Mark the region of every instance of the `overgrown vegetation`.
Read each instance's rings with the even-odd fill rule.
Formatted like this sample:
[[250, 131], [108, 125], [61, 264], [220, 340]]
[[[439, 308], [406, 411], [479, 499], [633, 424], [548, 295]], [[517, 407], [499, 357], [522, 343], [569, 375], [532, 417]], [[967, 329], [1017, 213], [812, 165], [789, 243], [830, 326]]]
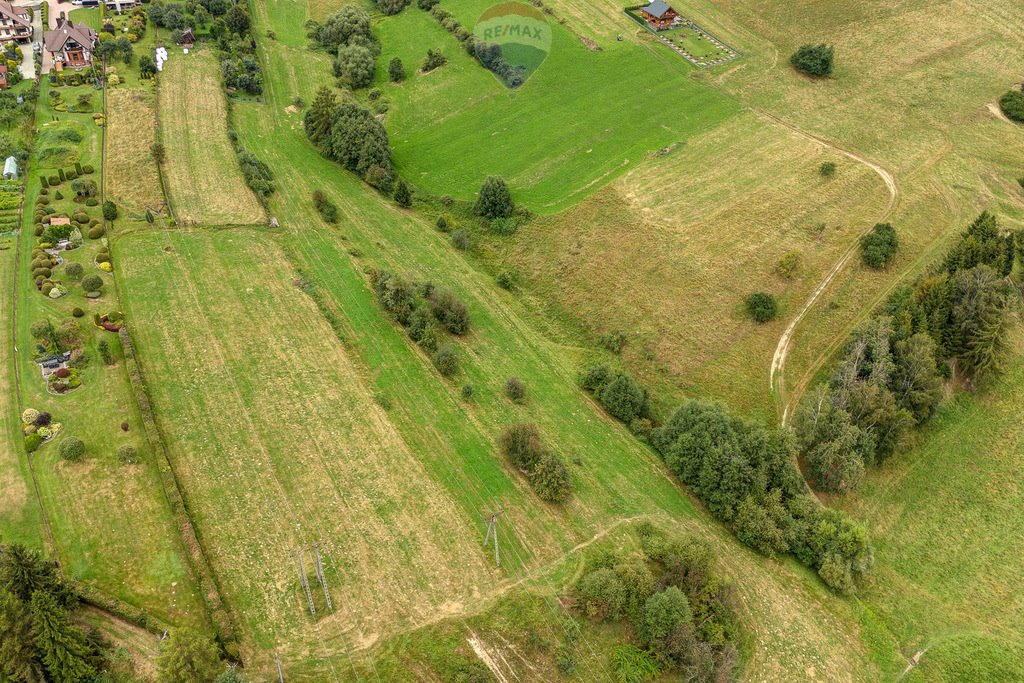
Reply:
[[393, 182], [391, 156], [387, 133], [384, 127], [369, 110], [354, 102], [338, 103], [337, 97], [325, 87], [321, 87], [305, 115], [304, 124], [307, 136], [323, 155], [357, 174], [369, 184], [383, 191], [389, 191]]
[[543, 500], [555, 503], [563, 503], [572, 495], [573, 483], [567, 467], [561, 457], [544, 446], [536, 426], [530, 422], [508, 426], [501, 436], [500, 443], [502, 450], [513, 466], [525, 476], [536, 493]]
[[705, 683], [731, 680], [738, 661], [737, 643], [740, 633], [732, 584], [717, 574], [713, 552], [707, 544], [692, 538], [672, 538], [647, 522], [637, 527], [643, 554], [638, 557], [608, 550], [593, 552], [587, 559], [586, 571], [574, 586], [575, 609], [583, 616], [595, 621], [628, 623], [635, 641], [616, 647], [611, 654], [611, 664], [617, 680], [629, 682], [649, 681], [660, 673], [673, 673], [683, 680]]
[[999, 105], [1004, 114], [1010, 119], [1017, 122], [1024, 123], [1024, 91], [1017, 89], [1011, 89], [1002, 96], [999, 101]]
[[870, 267], [877, 269], [883, 269], [890, 263], [895, 256], [899, 244], [894, 227], [889, 223], [876, 224], [869, 233], [861, 237], [859, 243], [863, 262]]
[[821, 490], [845, 492], [857, 488], [866, 468], [894, 454], [909, 429], [929, 422], [943, 397], [942, 381], [955, 371], [971, 382], [999, 369], [1009, 327], [1008, 317], [1019, 294], [1009, 279], [1017, 259], [1016, 235], [1000, 230], [996, 217], [986, 212], [980, 215], [961, 236], [940, 265], [914, 283], [896, 291], [876, 317], [861, 327], [849, 340], [841, 362], [829, 382], [807, 395], [797, 410], [793, 425], [812, 481]]

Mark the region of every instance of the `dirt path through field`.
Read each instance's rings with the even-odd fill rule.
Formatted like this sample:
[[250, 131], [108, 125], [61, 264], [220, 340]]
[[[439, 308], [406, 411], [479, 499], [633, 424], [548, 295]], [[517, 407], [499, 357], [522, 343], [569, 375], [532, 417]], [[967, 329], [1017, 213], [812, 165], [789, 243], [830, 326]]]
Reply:
[[[769, 385], [770, 390], [776, 391], [783, 409], [782, 424], [787, 420], [791, 401], [786, 401], [784, 385], [784, 371], [793, 336], [799, 324], [839, 273], [843, 270], [856, 251], [858, 242], [856, 240], [843, 254], [818, 285], [798, 313], [789, 324], [780, 338], [773, 356], [770, 370]], [[877, 222], [883, 222], [892, 212], [898, 203], [900, 191], [893, 175], [880, 165], [852, 151], [842, 148], [827, 140], [804, 130], [770, 113], [755, 109], [755, 113], [783, 127], [804, 138], [833, 150], [869, 168], [880, 176], [885, 184], [890, 196], [889, 202]], [[868, 228], [861, 234], [867, 234]]]

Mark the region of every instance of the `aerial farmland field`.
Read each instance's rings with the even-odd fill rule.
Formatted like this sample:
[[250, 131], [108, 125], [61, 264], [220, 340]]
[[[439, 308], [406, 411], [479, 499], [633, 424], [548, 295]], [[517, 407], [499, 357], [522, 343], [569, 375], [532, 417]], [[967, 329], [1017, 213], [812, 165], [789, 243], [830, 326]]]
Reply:
[[641, 7], [567, 0], [495, 3], [484, 0], [199, 0], [79, 9], [45, 18], [39, 83], [11, 73], [0, 94], [5, 175], [0, 192], [0, 277], [4, 278], [0, 468], [0, 680], [56, 683], [98, 680], [191, 683], [374, 681], [434, 683], [748, 681], [1024, 681], [1019, 406], [1024, 380], [1020, 296], [1024, 256], [1024, 17], [1012, 2], [656, 1]]

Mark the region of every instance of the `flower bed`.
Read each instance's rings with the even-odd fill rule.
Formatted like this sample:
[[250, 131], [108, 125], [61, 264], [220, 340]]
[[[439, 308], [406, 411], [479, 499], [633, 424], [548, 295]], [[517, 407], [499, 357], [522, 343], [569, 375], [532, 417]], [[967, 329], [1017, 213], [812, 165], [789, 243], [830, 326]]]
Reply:
[[21, 415], [22, 429], [26, 450], [30, 453], [34, 452], [47, 443], [51, 441], [62, 431], [63, 427], [61, 423], [52, 421], [52, 416], [48, 413], [31, 408], [26, 408]]

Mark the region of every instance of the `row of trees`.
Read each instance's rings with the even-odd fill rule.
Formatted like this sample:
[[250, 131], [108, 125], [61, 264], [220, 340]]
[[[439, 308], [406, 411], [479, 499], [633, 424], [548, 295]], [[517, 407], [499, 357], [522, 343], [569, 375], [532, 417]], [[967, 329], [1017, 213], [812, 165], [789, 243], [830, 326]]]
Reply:
[[842, 361], [830, 380], [810, 393], [800, 404], [792, 424], [815, 487], [830, 491], [849, 491], [858, 487], [866, 468], [894, 454], [907, 431], [932, 419], [943, 395], [943, 381], [955, 371], [971, 383], [997, 370], [1006, 344], [1009, 313], [1018, 296], [1010, 279], [1022, 242], [1015, 234], [1001, 230], [995, 216], [985, 211], [967, 229], [938, 266], [916, 282], [895, 292], [880, 313], [852, 335], [845, 349]]
[[659, 673], [676, 671], [687, 681], [707, 682], [731, 680], [738, 658], [736, 644], [740, 634], [733, 587], [714, 571], [714, 555], [707, 545], [694, 539], [673, 539], [645, 522], [638, 529], [644, 557], [625, 557], [613, 551], [598, 552], [587, 558], [586, 572], [572, 589], [576, 610], [591, 620], [609, 622], [628, 621], [636, 642], [614, 648], [612, 664], [618, 680], [648, 680]]
[[524, 73], [522, 69], [511, 64], [505, 59], [502, 45], [480, 41], [456, 19], [452, 13], [444, 9], [436, 2], [424, 2], [419, 5], [424, 9], [428, 9], [432, 16], [450, 33], [457, 39], [468, 54], [473, 57], [486, 69], [490, 70], [509, 88], [519, 87], [524, 81]]

